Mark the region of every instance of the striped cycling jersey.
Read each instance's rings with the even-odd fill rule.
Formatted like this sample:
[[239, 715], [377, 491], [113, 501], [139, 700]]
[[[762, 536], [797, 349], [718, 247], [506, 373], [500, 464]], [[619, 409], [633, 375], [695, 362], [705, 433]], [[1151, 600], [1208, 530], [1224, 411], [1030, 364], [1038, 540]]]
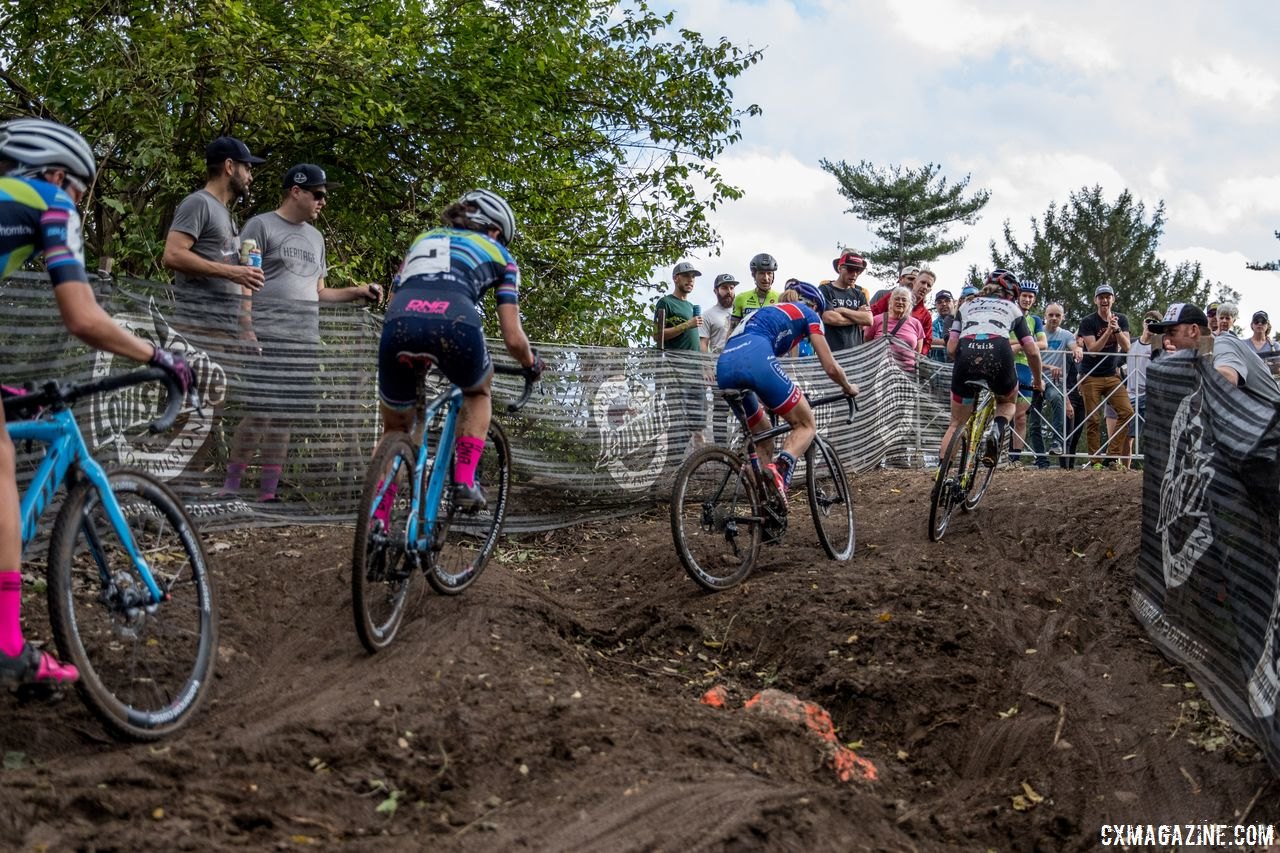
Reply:
[[433, 289], [446, 289], [456, 294], [460, 292], [476, 306], [480, 303], [486, 291], [493, 287], [497, 304], [518, 304], [520, 274], [514, 258], [503, 246], [480, 232], [450, 228], [436, 228], [417, 235], [410, 247], [391, 290], [393, 294], [389, 312], [406, 299], [410, 292], [420, 298]]
[[30, 178], [2, 177], [0, 185], [0, 277], [6, 277], [23, 266], [35, 254], [42, 254], [51, 283], [55, 286], [71, 281], [87, 281], [84, 263], [80, 217], [71, 198], [62, 190], [46, 181]]
[[806, 304], [787, 302], [765, 306], [754, 312], [734, 330], [726, 347], [726, 351], [732, 348], [733, 339], [746, 336], [761, 337], [770, 340], [775, 356], [785, 356], [796, 344], [813, 336], [825, 336], [823, 324], [816, 312]]

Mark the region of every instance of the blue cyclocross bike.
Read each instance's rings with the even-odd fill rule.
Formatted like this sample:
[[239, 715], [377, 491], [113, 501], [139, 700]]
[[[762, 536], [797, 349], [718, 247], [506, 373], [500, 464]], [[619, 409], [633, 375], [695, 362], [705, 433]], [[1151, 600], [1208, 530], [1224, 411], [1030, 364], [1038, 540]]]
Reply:
[[47, 448], [21, 501], [23, 550], [35, 538], [38, 522], [65, 480], [68, 491], [55, 520], [47, 554], [47, 595], [52, 634], [62, 659], [76, 666], [81, 674], [76, 686], [88, 707], [114, 734], [136, 740], [155, 740], [187, 724], [204, 699], [212, 678], [216, 647], [217, 615], [205, 552], [193, 525], [177, 497], [156, 478], [130, 468], [107, 471], [91, 457], [70, 407], [76, 400], [150, 382], [164, 382], [168, 394], [165, 412], [146, 428], [153, 434], [167, 430], [174, 422], [184, 398], [175, 380], [159, 368], [145, 368], [80, 385], [45, 384], [39, 392], [4, 399], [7, 428], [13, 443], [36, 442]]
[[[372, 654], [392, 643], [413, 593], [417, 569], [421, 568], [432, 588], [443, 595], [459, 594], [478, 578], [494, 550], [505, 518], [510, 486], [510, 448], [502, 427], [492, 418], [476, 477], [489, 491], [485, 508], [467, 510], [453, 505], [453, 460], [457, 421], [462, 399], [462, 390], [448, 382], [428, 403], [430, 358], [415, 357], [420, 377], [413, 435], [398, 432], [385, 435], [378, 444], [366, 476], [353, 549], [352, 593], [356, 630], [363, 645]], [[506, 410], [513, 413], [527, 402], [534, 384], [526, 375], [522, 396]], [[495, 373], [524, 375], [522, 368], [495, 364]]]

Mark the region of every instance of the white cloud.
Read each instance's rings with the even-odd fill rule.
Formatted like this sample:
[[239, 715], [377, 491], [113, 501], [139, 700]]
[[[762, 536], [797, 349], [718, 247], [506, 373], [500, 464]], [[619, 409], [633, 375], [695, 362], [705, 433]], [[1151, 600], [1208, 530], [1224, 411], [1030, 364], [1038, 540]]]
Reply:
[[1187, 93], [1205, 100], [1219, 102], [1242, 109], [1251, 114], [1261, 113], [1270, 106], [1280, 88], [1280, 82], [1275, 75], [1261, 68], [1244, 63], [1231, 56], [1218, 56], [1208, 61], [1174, 61], [1172, 69], [1173, 80]]
[[1225, 252], [1201, 246], [1159, 251], [1159, 256], [1173, 267], [1182, 262], [1200, 262], [1204, 277], [1210, 281], [1221, 282], [1241, 293], [1240, 310], [1242, 317], [1248, 318], [1255, 310], [1265, 310], [1275, 317], [1280, 310], [1280, 273], [1253, 271], [1245, 268], [1245, 264], [1251, 260], [1239, 252]]

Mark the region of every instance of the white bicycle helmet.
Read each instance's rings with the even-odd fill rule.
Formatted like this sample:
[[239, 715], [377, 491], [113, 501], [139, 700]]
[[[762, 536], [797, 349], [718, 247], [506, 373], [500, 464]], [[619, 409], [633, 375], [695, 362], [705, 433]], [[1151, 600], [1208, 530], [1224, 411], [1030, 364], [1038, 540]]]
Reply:
[[516, 222], [513, 210], [502, 197], [488, 190], [474, 190], [464, 194], [458, 201], [464, 204], [474, 204], [478, 209], [467, 214], [467, 218], [472, 222], [491, 227], [495, 227], [500, 231], [498, 241], [506, 247], [516, 235]]
[[83, 137], [74, 130], [52, 121], [34, 118], [10, 120], [0, 126], [0, 155], [27, 167], [36, 167], [43, 170], [59, 167], [86, 183], [91, 183], [96, 172], [96, 162], [92, 149]]

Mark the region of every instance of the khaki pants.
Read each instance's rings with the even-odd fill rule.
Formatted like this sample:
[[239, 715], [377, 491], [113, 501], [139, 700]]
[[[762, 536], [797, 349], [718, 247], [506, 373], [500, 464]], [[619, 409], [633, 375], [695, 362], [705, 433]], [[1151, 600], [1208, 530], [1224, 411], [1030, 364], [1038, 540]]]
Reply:
[[1109, 437], [1107, 454], [1117, 458], [1123, 453], [1123, 441], [1134, 413], [1122, 379], [1117, 375], [1104, 377], [1091, 376], [1080, 382], [1080, 392], [1084, 402], [1086, 425], [1086, 439], [1088, 451], [1091, 456], [1098, 454], [1101, 442], [1101, 424], [1105, 417], [1105, 405], [1109, 402], [1118, 415], [1117, 427]]

